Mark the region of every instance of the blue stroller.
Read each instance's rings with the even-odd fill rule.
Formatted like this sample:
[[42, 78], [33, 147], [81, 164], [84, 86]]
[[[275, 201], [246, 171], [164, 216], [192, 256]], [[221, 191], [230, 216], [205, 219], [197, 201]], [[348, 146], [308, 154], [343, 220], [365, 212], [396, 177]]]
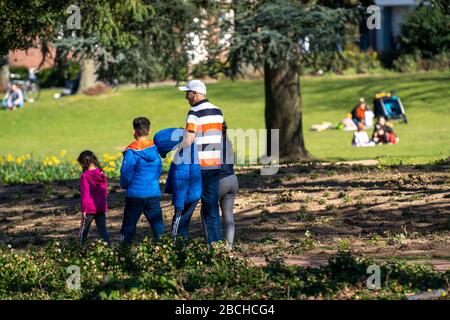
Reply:
[[401, 119], [404, 123], [408, 122], [404, 107], [401, 101], [400, 97], [392, 93], [383, 92], [375, 94], [374, 102], [374, 113], [377, 118], [382, 116], [390, 120], [397, 119]]

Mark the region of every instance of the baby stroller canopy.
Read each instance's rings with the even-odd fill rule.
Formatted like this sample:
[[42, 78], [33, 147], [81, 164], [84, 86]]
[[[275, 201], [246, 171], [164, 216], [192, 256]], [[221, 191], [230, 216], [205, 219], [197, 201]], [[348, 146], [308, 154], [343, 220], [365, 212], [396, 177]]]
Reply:
[[398, 119], [402, 119], [407, 124], [407, 119], [403, 105], [401, 101], [400, 97], [391, 93], [382, 92], [376, 94], [374, 100], [374, 112], [376, 117], [380, 117], [382, 116], [390, 120]]

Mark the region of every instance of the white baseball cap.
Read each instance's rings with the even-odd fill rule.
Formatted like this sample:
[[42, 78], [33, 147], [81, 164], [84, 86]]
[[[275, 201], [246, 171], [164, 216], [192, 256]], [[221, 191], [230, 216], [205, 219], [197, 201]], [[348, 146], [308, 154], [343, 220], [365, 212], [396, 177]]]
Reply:
[[206, 95], [206, 87], [204, 83], [200, 80], [190, 80], [185, 86], [181, 86], [180, 85], [179, 90], [184, 91], [192, 91], [197, 92], [201, 94]]

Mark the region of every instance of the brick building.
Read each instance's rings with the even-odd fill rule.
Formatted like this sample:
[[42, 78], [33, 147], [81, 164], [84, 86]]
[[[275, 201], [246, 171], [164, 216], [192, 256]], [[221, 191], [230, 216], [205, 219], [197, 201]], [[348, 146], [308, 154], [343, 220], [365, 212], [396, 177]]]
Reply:
[[[37, 48], [31, 48], [24, 50], [10, 51], [8, 55], [8, 62], [10, 67], [16, 67], [21, 66], [29, 68], [37, 68], [40, 64], [42, 60], [42, 54], [41, 50], [38, 46]], [[45, 61], [41, 69], [52, 67], [54, 64], [54, 58], [56, 54], [56, 49], [51, 48], [49, 53], [46, 57]]]

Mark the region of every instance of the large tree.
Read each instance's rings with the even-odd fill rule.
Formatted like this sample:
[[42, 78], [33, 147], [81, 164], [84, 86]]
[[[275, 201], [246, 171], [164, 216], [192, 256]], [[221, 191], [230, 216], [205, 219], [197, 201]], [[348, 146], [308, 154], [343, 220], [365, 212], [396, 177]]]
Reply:
[[[155, 6], [160, 5], [163, 1], [126, 0], [120, 1], [112, 0], [78, 1], [71, 3], [65, 3], [61, 1], [43, 0], [27, 0], [23, 1], [5, 0], [0, 2], [0, 19], [2, 23], [2, 31], [0, 35], [0, 54], [5, 55], [10, 50], [26, 49], [39, 44], [45, 52], [49, 46], [57, 46], [59, 52], [64, 52], [80, 62], [82, 72], [80, 90], [93, 84], [100, 68], [106, 68], [115, 62], [120, 55], [115, 55], [115, 53], [128, 50], [142, 43], [143, 30], [153, 27], [149, 22], [156, 12]], [[77, 19], [81, 22], [78, 27], [75, 23], [74, 28], [67, 22], [72, 19]], [[69, 9], [74, 4], [79, 10], [73, 11]]]
[[[265, 119], [267, 129], [279, 129], [279, 150], [281, 160], [288, 161], [309, 158], [309, 154], [305, 146], [302, 125], [301, 93], [299, 71], [302, 60], [307, 56], [316, 53], [333, 56], [337, 51], [344, 46], [346, 33], [346, 26], [357, 23], [358, 11], [353, 9], [335, 9], [317, 5], [303, 4], [298, 1], [276, 0], [264, 0], [260, 1], [236, 1], [233, 7], [235, 12], [234, 25], [234, 32], [230, 49], [230, 60], [235, 72], [242, 66], [248, 64], [264, 69], [265, 105]], [[268, 148], [270, 148], [270, 131], [268, 131]], [[308, 42], [309, 46], [304, 45]]]
[[90, 2], [81, 2], [79, 5], [82, 18], [81, 29], [74, 32], [70, 30], [60, 31], [52, 43], [81, 62], [82, 74], [80, 90], [93, 82], [93, 72], [101, 80], [111, 80], [120, 76], [135, 83], [147, 83], [154, 80], [170, 78], [181, 80], [186, 79], [189, 60], [188, 52], [193, 49], [189, 34], [201, 32], [204, 28], [199, 22], [206, 18], [209, 14], [213, 14], [218, 6], [213, 0], [206, 1], [162, 0], [147, 1], [139, 0], [116, 1], [106, 0], [101, 0]]
[[[99, 0], [95, 1], [81, 1], [77, 4], [76, 11], [72, 11], [70, 6], [64, 16], [63, 24], [59, 21], [60, 28], [55, 28], [53, 43], [56, 47], [67, 55], [71, 54], [71, 59], [80, 61], [81, 73], [79, 92], [94, 85], [97, 80], [98, 69], [110, 63], [114, 62], [113, 49], [127, 49], [137, 44], [139, 40], [133, 32], [131, 26], [138, 24], [142, 24], [154, 11], [153, 6], [149, 3], [139, 0], [112, 1], [110, 0]], [[79, 13], [79, 27], [71, 26], [71, 21], [65, 22]]]
[[[80, 90], [94, 83], [96, 75], [103, 80], [110, 80], [114, 77], [122, 76], [126, 79], [138, 83], [143, 83], [158, 79], [171, 78], [184, 81], [189, 75], [189, 54], [194, 49], [191, 34], [201, 35], [203, 31], [207, 31], [209, 26], [202, 23], [218, 12], [219, 4], [214, 0], [155, 0], [151, 1], [139, 0], [120, 0], [76, 1], [72, 3], [64, 3], [60, 1], [28, 0], [18, 2], [14, 0], [5, 0], [0, 2], [0, 19], [4, 27], [0, 35], [0, 56], [7, 54], [9, 50], [26, 49], [39, 43], [45, 51], [49, 45], [56, 46], [60, 55], [68, 54], [80, 62], [82, 73]], [[74, 29], [68, 28], [67, 21], [77, 12], [68, 10], [73, 4], [79, 8], [80, 18], [80, 28]]]
[[0, 40], [0, 91], [5, 90], [8, 80], [8, 76], [9, 70], [7, 57], [9, 50], [27, 49], [35, 45], [39, 38], [45, 38], [45, 35], [51, 34], [53, 22], [57, 20], [59, 15], [63, 15], [65, 5], [62, 1], [23, 0], [25, 1], [2, 0], [0, 3], [0, 19], [1, 23]]
[[[43, 12], [44, 0], [28, 0], [26, 6], [29, 17], [17, 17], [12, 20], [4, 14], [0, 14], [12, 26], [2, 38], [6, 40], [6, 47], [2, 43], [1, 49], [15, 49], [28, 47], [36, 36], [45, 37], [47, 43], [53, 43], [80, 59], [85, 66], [84, 70], [95, 71], [102, 78], [123, 74], [137, 82], [151, 81], [157, 73], [159, 78], [171, 78], [184, 81], [189, 75], [188, 62], [193, 48], [192, 35], [198, 36], [209, 52], [209, 58], [206, 64], [213, 75], [222, 69], [216, 67], [228, 57], [227, 65], [231, 67], [232, 74], [236, 74], [243, 65], [251, 65], [264, 71], [265, 99], [265, 116], [267, 129], [280, 129], [280, 157], [285, 160], [303, 159], [309, 156], [303, 138], [299, 68], [302, 61], [317, 54], [333, 56], [344, 44], [347, 24], [358, 22], [355, 15], [356, 10], [331, 8], [315, 5], [316, 1], [272, 0], [250, 0], [228, 1], [206, 0], [133, 0], [115, 1], [111, 0], [79, 1], [81, 17], [81, 30], [73, 31], [65, 29], [67, 14], [61, 4], [47, 6], [47, 13]], [[3, 0], [0, 10], [14, 7], [15, 0]], [[223, 11], [231, 11], [235, 14], [231, 20], [223, 16]], [[36, 28], [26, 23], [31, 16], [31, 21], [37, 21]], [[33, 8], [37, 8], [36, 13], [43, 13], [42, 17], [33, 15]], [[230, 42], [222, 41], [226, 35], [231, 36]], [[308, 40], [310, 47], [306, 50], [305, 44]]]

